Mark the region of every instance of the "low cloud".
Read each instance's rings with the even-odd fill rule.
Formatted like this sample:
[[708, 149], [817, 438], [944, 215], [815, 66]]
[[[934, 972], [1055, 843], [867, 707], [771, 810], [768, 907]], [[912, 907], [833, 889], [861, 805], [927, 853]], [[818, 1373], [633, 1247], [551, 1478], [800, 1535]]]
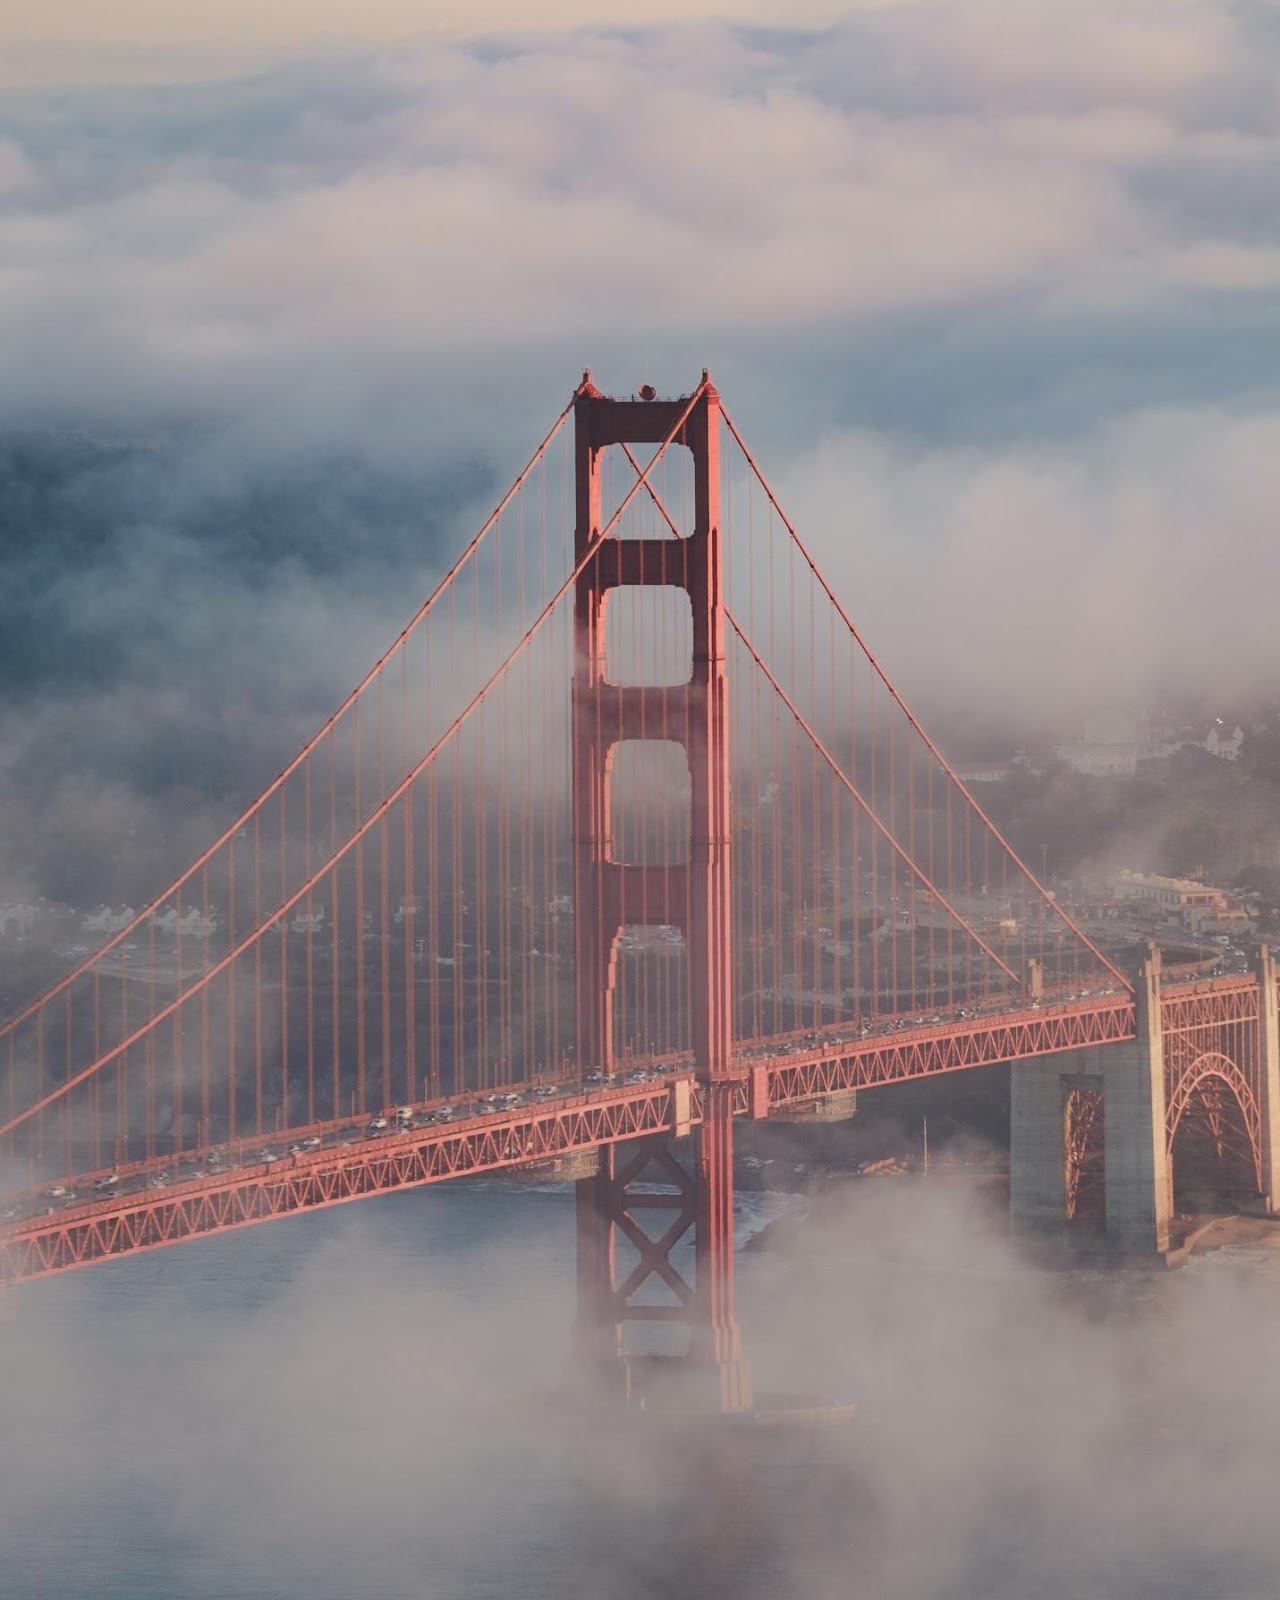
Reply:
[[[497, 1187], [401, 1197], [96, 1269], [23, 1292], [0, 1383], [7, 1490], [0, 1526], [12, 1594], [33, 1600], [68, 1584], [302, 1595], [359, 1588], [384, 1600], [477, 1593], [643, 1597], [693, 1583], [706, 1596], [943, 1600], [1122, 1593], [1133, 1600], [1274, 1594], [1279, 1577], [1266, 1469], [1280, 1412], [1271, 1328], [1275, 1258], [1268, 1246], [1200, 1261], [1179, 1275], [1044, 1274], [1021, 1264], [990, 1220], [944, 1180], [913, 1196], [875, 1180], [800, 1225], [792, 1253], [742, 1257], [739, 1276], [744, 1339], [761, 1390], [854, 1400], [857, 1419], [844, 1429], [687, 1430], [574, 1403], [568, 1350], [573, 1288], [572, 1206], [568, 1195]], [[62, 1529], [50, 1568], [49, 1527]]]
[[[1276, 287], [1276, 206], [1258, 205], [1274, 188], [1276, 118], [1252, 36], [1263, 24], [1252, 10], [1156, 7], [1137, 0], [1123, 7], [1042, 7], [1020, 23], [999, 6], [910, 5], [850, 18], [822, 35], [776, 35], [720, 25], [537, 37], [479, 49], [414, 44], [394, 53], [304, 59], [232, 84], [17, 97], [5, 133], [22, 181], [10, 204], [0, 310], [11, 337], [0, 408], [19, 419], [106, 407], [118, 418], [173, 408], [197, 416], [308, 411], [325, 390], [334, 425], [368, 426], [376, 402], [404, 388], [415, 406], [468, 371], [519, 373], [525, 360], [570, 379], [578, 356], [686, 341], [735, 351], [744, 366], [763, 335], [823, 325], [836, 337], [863, 318], [931, 312], [956, 316], [991, 297], [1086, 302], [1100, 292], [1135, 309], [1154, 292]], [[508, 425], [519, 405], [513, 394], [487, 413]], [[477, 425], [476, 394], [464, 394], [466, 424]]]
[[951, 714], [973, 714], [975, 702], [1011, 731], [1051, 729], [1103, 705], [1248, 705], [1280, 676], [1280, 652], [1269, 618], [1280, 567], [1269, 511], [1280, 489], [1280, 412], [1236, 415], [1209, 409], [1135, 413], [1068, 442], [1010, 443], [1001, 450], [905, 447], [865, 433], [834, 434], [790, 472], [784, 499], [810, 538], [819, 566], [838, 593], [863, 597], [858, 620], [869, 642], [907, 693]]
[[710, 22], [302, 52], [218, 81], [14, 92], [0, 115], [0, 303], [6, 613], [0, 640], [9, 692], [0, 727], [10, 859], [0, 878], [30, 883], [31, 832], [51, 793], [133, 795], [141, 829], [189, 808], [179, 789], [230, 807], [268, 779], [387, 642], [476, 526], [589, 362], [605, 389], [687, 389], [708, 362], [746, 435], [910, 699], [983, 705], [1018, 723], [1190, 686], [1229, 699], [1274, 673], [1266, 622], [1280, 269], [1274, 14], [1265, 5], [1038, 5], [1033, 23], [998, 5], [921, 2], [852, 12], [820, 32]]

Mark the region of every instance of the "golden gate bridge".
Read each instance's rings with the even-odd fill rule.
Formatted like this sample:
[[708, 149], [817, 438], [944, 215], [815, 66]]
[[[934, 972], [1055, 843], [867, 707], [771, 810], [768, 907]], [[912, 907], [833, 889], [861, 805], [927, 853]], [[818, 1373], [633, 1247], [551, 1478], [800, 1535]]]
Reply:
[[[1126, 1249], [1167, 1247], [1175, 1171], [1239, 1203], [1273, 1211], [1280, 1072], [1274, 963], [1263, 949], [1253, 976], [1174, 982], [1153, 954], [1130, 973], [1100, 949], [1011, 848], [920, 725], [826, 581], [705, 374], [690, 396], [609, 398], [585, 378], [497, 507], [381, 659], [260, 797], [173, 882], [78, 966], [0, 1027], [0, 1280], [8, 1284], [376, 1193], [598, 1152], [594, 1171], [577, 1181], [578, 1302], [574, 1344], [585, 1362], [628, 1373], [628, 1323], [669, 1321], [686, 1329], [683, 1352], [730, 1411], [751, 1404], [733, 1293], [733, 1122], [851, 1101], [858, 1089], [1013, 1061], [1011, 1198], [1015, 1223], [1052, 1227], [1093, 1210]], [[692, 1235], [692, 1274], [672, 1254]]]

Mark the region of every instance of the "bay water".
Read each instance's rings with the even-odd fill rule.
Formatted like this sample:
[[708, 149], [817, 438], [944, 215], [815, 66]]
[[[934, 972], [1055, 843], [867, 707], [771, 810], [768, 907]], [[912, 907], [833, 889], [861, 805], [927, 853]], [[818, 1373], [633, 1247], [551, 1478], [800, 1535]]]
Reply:
[[22, 1288], [0, 1333], [0, 1595], [5, 1600], [575, 1600], [579, 1597], [795, 1596], [797, 1600], [1260, 1600], [1280, 1594], [1280, 1525], [1273, 1481], [1280, 1421], [1280, 1238], [1263, 1231], [1172, 1274], [1045, 1270], [1022, 1258], [958, 1189], [880, 1186], [805, 1222], [800, 1197], [738, 1196], [739, 1242], [786, 1214], [789, 1248], [739, 1254], [740, 1316], [759, 1391], [854, 1401], [851, 1424], [731, 1427], [701, 1419], [627, 1418], [578, 1398], [567, 1367], [575, 1281], [572, 1188], [493, 1179], [389, 1196], [85, 1269]]

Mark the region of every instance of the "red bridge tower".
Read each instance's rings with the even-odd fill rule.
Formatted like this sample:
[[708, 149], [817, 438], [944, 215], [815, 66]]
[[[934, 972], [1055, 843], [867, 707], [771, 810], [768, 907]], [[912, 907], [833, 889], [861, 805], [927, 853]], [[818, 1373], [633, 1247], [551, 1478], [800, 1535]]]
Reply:
[[[664, 924], [682, 929], [689, 967], [694, 1077], [673, 1087], [671, 1137], [648, 1140], [616, 1156], [613, 1146], [602, 1148], [600, 1172], [577, 1183], [579, 1309], [575, 1343], [583, 1359], [619, 1372], [629, 1398], [642, 1398], [658, 1362], [637, 1363], [623, 1341], [625, 1322], [683, 1321], [690, 1329], [682, 1375], [708, 1389], [725, 1411], [751, 1406], [750, 1372], [742, 1358], [734, 1304], [733, 1121], [735, 1086], [731, 1073], [730, 833], [728, 724], [719, 492], [720, 401], [706, 373], [692, 400], [618, 400], [601, 395], [586, 375], [575, 399], [576, 561], [596, 550], [577, 578], [575, 604], [576, 658], [572, 693], [576, 959], [580, 1065], [612, 1072], [615, 1062], [614, 1003], [618, 938], [626, 926]], [[619, 860], [612, 832], [610, 786], [614, 752], [621, 740], [661, 740], [683, 745], [692, 784], [686, 862], [658, 867]], [[691, 451], [694, 482], [692, 529], [667, 539], [602, 537], [600, 459], [609, 446], [668, 442]], [[609, 677], [604, 618], [612, 590], [624, 585], [672, 586], [688, 593], [692, 612], [692, 666], [688, 682], [673, 688], [627, 685]], [[688, 1133], [696, 1098], [701, 1101], [693, 1172], [683, 1169], [672, 1148], [673, 1138]], [[695, 1235], [693, 1284], [672, 1263], [672, 1250], [692, 1227]], [[624, 1280], [618, 1282], [614, 1247], [619, 1232], [634, 1246], [639, 1260]], [[637, 1294], [655, 1276], [666, 1286], [663, 1304]], [[655, 1237], [638, 1218], [656, 1212], [671, 1216]]]

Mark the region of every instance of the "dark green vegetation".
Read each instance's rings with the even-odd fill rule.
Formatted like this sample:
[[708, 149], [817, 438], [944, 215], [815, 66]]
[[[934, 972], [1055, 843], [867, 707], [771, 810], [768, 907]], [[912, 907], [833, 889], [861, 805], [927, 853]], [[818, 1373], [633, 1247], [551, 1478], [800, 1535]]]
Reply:
[[1268, 889], [1274, 902], [1280, 851], [1280, 728], [1272, 718], [1257, 731], [1248, 733], [1240, 759], [1233, 764], [1196, 749], [1185, 749], [1164, 760], [1141, 763], [1135, 777], [1092, 777], [1079, 774], [1058, 762], [1040, 774], [1016, 769], [1007, 779], [980, 786], [979, 799], [1020, 855], [1039, 872], [1045, 847], [1051, 877], [1068, 879], [1126, 868], [1200, 877], [1218, 885]]

